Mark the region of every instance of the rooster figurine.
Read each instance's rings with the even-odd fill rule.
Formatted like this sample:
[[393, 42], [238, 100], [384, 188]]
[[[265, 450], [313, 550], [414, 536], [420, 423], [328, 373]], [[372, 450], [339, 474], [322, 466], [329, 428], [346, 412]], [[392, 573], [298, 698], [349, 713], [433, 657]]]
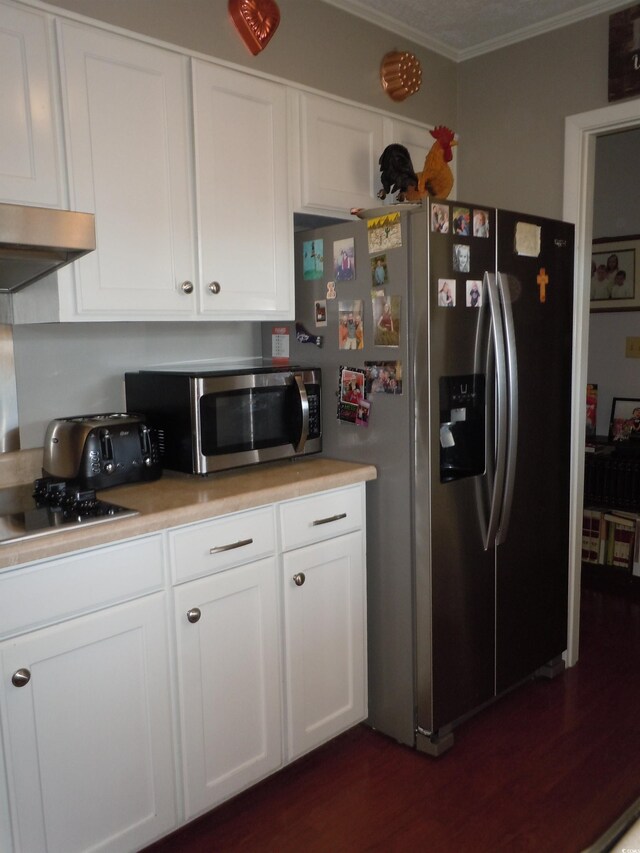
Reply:
[[448, 164], [453, 158], [452, 147], [457, 145], [452, 131], [444, 126], [437, 126], [430, 133], [436, 140], [426, 156], [422, 172], [417, 173], [418, 183], [416, 188], [408, 186], [405, 197], [407, 201], [417, 201], [428, 195], [440, 198], [447, 198], [453, 187], [454, 179], [453, 174]]
[[411, 187], [416, 188], [418, 184], [418, 177], [415, 173], [409, 152], [404, 146], [395, 143], [387, 146], [384, 150], [379, 159], [380, 172], [382, 188], [378, 193], [379, 199], [385, 199], [388, 193], [397, 193], [396, 201], [401, 202], [405, 200], [407, 190]]
[[396, 202], [418, 201], [428, 196], [447, 198], [453, 187], [454, 179], [453, 174], [448, 164], [453, 158], [452, 147], [457, 145], [452, 131], [444, 126], [437, 126], [430, 133], [435, 140], [425, 159], [422, 172], [415, 174], [409, 151], [404, 146], [397, 144], [391, 144], [386, 147], [379, 159], [382, 188], [378, 193], [379, 198], [384, 199], [389, 192], [397, 193]]

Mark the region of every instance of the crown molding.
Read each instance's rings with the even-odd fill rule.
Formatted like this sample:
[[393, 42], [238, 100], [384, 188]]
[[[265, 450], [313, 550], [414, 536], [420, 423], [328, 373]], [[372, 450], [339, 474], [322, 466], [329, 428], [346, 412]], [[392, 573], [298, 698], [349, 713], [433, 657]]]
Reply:
[[371, 9], [358, 0], [322, 0], [326, 3], [402, 37], [455, 62], [461, 62], [505, 47], [603, 13], [612, 11], [629, 5], [629, 0], [594, 0], [578, 9], [555, 16], [537, 24], [524, 27], [511, 33], [488, 40], [465, 49], [456, 49], [439, 40], [400, 21], [391, 15]]

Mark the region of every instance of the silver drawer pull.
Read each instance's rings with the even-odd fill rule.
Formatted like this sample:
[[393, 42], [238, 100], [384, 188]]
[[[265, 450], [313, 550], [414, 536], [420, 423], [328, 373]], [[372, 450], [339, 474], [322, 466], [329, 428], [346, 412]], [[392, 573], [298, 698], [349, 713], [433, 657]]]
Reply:
[[333, 516], [313, 521], [311, 526], [316, 526], [325, 524], [337, 521], [343, 519], [347, 517], [347, 513], [341, 513]]
[[212, 554], [231, 550], [243, 547], [249, 545], [253, 543], [253, 538], [242, 540], [237, 541], [237, 542], [211, 548], [209, 553]]

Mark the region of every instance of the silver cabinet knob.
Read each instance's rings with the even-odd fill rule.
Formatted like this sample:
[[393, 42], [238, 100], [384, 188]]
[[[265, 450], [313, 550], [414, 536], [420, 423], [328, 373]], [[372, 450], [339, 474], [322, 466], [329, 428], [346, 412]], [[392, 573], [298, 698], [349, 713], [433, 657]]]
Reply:
[[293, 580], [296, 585], [300, 587], [301, 586], [305, 583], [306, 577], [304, 573], [300, 572], [301, 573], [298, 573], [293, 576]]
[[201, 613], [200, 609], [196, 607], [191, 609], [187, 612], [187, 618], [190, 623], [197, 623], [201, 617]]
[[213, 294], [218, 294], [221, 290], [221, 286], [219, 282], [215, 281], [212, 281], [208, 286], [209, 291]]
[[181, 284], [181, 290], [186, 294], [191, 294], [193, 291], [194, 287], [193, 283], [189, 281], [186, 281]]
[[31, 675], [30, 671], [26, 668], [21, 668], [14, 673], [12, 677], [12, 684], [17, 687], [22, 687], [29, 683]]

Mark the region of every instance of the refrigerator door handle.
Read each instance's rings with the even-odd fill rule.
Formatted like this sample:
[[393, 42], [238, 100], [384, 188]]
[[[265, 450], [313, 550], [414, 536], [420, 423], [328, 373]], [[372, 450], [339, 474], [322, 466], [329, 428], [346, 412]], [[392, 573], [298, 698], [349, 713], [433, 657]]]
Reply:
[[493, 438], [493, 446], [495, 457], [494, 475], [490, 502], [489, 519], [485, 535], [484, 547], [486, 551], [495, 545], [502, 515], [507, 451], [507, 402], [508, 396], [507, 373], [507, 359], [503, 318], [495, 274], [485, 272], [484, 276], [483, 291], [488, 294], [491, 323], [491, 335], [495, 358], [495, 408], [495, 434]]
[[303, 451], [308, 437], [309, 425], [309, 402], [303, 378], [300, 374], [293, 373], [293, 381], [298, 389], [300, 400], [301, 419], [302, 421], [300, 434], [296, 441], [291, 443], [294, 444], [295, 451], [299, 453]]
[[508, 424], [506, 462], [506, 468], [501, 516], [496, 538], [496, 545], [506, 540], [512, 506], [516, 467], [518, 432], [518, 380], [517, 357], [511, 295], [508, 276], [497, 272], [497, 279], [498, 288], [503, 309], [504, 328], [506, 351], [506, 365], [508, 392], [508, 411], [507, 420]]

